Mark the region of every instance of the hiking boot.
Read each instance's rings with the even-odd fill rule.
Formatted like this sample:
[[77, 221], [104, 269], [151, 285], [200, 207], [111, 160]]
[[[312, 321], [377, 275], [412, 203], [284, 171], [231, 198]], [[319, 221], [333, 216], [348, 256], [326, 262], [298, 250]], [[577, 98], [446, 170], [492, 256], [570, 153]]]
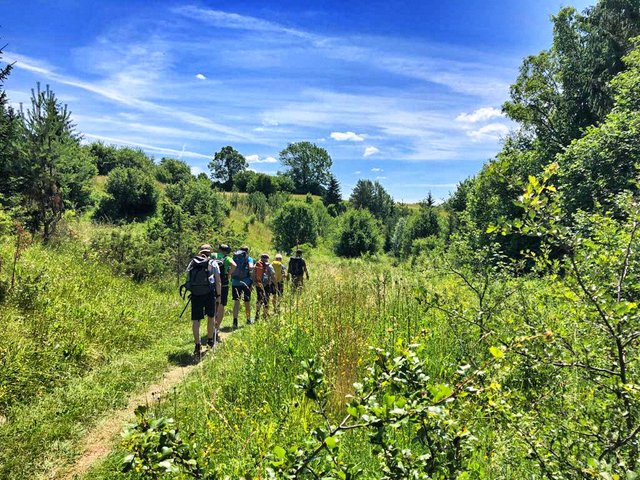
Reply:
[[238, 320], [239, 319], [235, 318], [233, 320], [233, 330], [237, 330], [238, 328]]
[[216, 342], [215, 343], [215, 338], [216, 336], [214, 332], [214, 337], [210, 338], [207, 339], [207, 344], [209, 348], [213, 348]]
[[255, 323], [255, 320], [251, 318], [247, 318], [247, 325], [251, 325], [251, 324]]
[[201, 354], [201, 344], [195, 344], [194, 352], [193, 354], [195, 358], [199, 359]]

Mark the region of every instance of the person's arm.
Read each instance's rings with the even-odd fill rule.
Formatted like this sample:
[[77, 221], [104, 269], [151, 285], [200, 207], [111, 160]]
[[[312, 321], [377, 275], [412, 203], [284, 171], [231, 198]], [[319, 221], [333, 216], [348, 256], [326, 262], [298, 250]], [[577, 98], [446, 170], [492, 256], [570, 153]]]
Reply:
[[306, 279], [309, 280], [309, 274], [306, 263], [307, 262], [303, 261], [303, 269], [306, 275]]
[[221, 300], [221, 286], [222, 288], [221, 282], [220, 271], [217, 263], [214, 262], [214, 275], [215, 281], [216, 297], [216, 301], [219, 303]]
[[231, 276], [235, 270], [237, 266], [237, 264], [231, 259], [229, 259], [229, 271], [228, 275]]

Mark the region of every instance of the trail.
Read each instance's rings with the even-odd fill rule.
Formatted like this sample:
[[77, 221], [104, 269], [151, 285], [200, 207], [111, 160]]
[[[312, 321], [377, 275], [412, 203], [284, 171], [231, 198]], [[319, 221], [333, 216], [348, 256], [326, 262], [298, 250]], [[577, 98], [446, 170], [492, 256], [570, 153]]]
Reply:
[[[130, 398], [127, 406], [114, 412], [102, 420], [87, 434], [82, 442], [82, 452], [73, 465], [66, 467], [61, 467], [52, 474], [50, 478], [61, 480], [75, 480], [81, 478], [93, 464], [105, 458], [113, 448], [115, 439], [134, 416], [134, 412], [137, 406], [151, 403], [157, 401], [183, 381], [191, 371], [200, 367], [213, 352], [208, 352], [199, 363], [190, 365], [174, 367], [164, 372], [161, 381], [150, 386], [144, 391], [137, 394]], [[221, 340], [225, 340], [229, 334], [221, 332]]]

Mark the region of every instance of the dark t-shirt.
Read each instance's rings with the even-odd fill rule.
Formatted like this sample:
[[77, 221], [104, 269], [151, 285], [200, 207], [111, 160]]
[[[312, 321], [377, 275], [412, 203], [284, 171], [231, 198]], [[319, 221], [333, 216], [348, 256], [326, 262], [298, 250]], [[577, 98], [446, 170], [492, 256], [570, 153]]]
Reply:
[[300, 257], [292, 257], [289, 261], [289, 273], [293, 276], [299, 276], [303, 275], [306, 268], [306, 263], [304, 259]]

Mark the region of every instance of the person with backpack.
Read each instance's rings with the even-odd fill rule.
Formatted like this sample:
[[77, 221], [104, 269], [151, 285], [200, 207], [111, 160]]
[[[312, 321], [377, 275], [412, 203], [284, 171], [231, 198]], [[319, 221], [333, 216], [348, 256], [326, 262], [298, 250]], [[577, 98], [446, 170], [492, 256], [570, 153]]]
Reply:
[[273, 295], [273, 302], [274, 312], [278, 307], [278, 299], [282, 296], [284, 289], [284, 281], [287, 276], [287, 269], [284, 264], [282, 260], [282, 255], [280, 253], [276, 254], [275, 259], [272, 263], [275, 273], [275, 279]]
[[221, 295], [220, 302], [216, 311], [215, 338], [215, 343], [219, 342], [220, 338], [219, 332], [222, 322], [224, 316], [225, 308], [228, 302], [229, 292], [229, 281], [236, 267], [236, 264], [233, 260], [230, 247], [225, 244], [220, 244], [218, 250], [216, 260], [220, 269], [221, 285]]
[[264, 307], [265, 318], [268, 318], [269, 296], [273, 293], [275, 280], [275, 272], [273, 267], [269, 262], [269, 256], [266, 252], [260, 255], [260, 259], [256, 264], [254, 270], [254, 278], [257, 292], [256, 315], [256, 321], [259, 319], [261, 307]]
[[308, 281], [309, 279], [309, 275], [305, 260], [302, 257], [302, 253], [303, 253], [301, 249], [296, 249], [295, 256], [290, 258], [289, 262], [289, 266], [288, 270], [292, 281], [293, 291], [295, 291], [299, 288], [303, 286], [303, 278], [305, 274]]
[[198, 255], [192, 258], [187, 267], [187, 279], [184, 287], [190, 292], [192, 328], [195, 343], [194, 356], [199, 359], [201, 352], [200, 329], [200, 322], [206, 313], [208, 318], [207, 329], [207, 343], [210, 348], [215, 345], [214, 334], [216, 307], [221, 295], [221, 281], [219, 268], [217, 262], [210, 258], [212, 248], [206, 243], [200, 247]]
[[249, 255], [249, 246], [244, 246], [233, 254], [233, 260], [236, 265], [235, 269], [231, 275], [232, 283], [232, 299], [234, 300], [233, 319], [233, 329], [238, 329], [238, 316], [240, 308], [240, 298], [242, 297], [244, 301], [247, 324], [253, 323], [250, 316], [250, 304], [252, 288], [252, 281], [251, 277], [254, 266], [254, 261]]

